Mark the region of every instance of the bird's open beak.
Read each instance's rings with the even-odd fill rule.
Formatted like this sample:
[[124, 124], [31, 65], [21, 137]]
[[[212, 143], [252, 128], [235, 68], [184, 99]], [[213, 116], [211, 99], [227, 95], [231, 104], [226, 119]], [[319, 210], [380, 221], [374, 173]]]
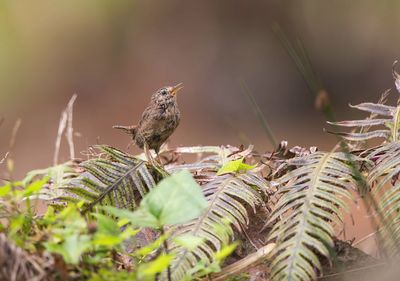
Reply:
[[183, 88], [183, 83], [180, 83], [172, 87], [171, 88], [170, 92], [174, 97], [177, 93], [177, 92]]

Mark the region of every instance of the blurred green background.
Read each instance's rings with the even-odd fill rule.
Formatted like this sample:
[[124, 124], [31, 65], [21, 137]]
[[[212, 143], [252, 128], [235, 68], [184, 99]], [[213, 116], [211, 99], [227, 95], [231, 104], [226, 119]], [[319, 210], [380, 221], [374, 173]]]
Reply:
[[[30, 169], [51, 165], [60, 113], [74, 92], [78, 94], [74, 114], [74, 129], [82, 135], [74, 139], [78, 151], [84, 151], [90, 144], [105, 143], [125, 149], [130, 138], [110, 128], [115, 124], [133, 124], [138, 120], [152, 93], [162, 86], [183, 82], [185, 87], [178, 97], [183, 119], [181, 125], [171, 139], [170, 145], [210, 145], [252, 143], [261, 151], [272, 149], [240, 85], [241, 78], [247, 82], [271, 126], [278, 140], [288, 140], [290, 145], [315, 145], [329, 150], [335, 142], [335, 138], [323, 132], [326, 120], [314, 107], [314, 99], [292, 61], [271, 29], [273, 23], [279, 23], [291, 39], [301, 38], [309, 53], [314, 66], [329, 93], [339, 119], [362, 116], [348, 108], [346, 104], [378, 99], [382, 91], [392, 86], [391, 65], [399, 55], [400, 39], [397, 35], [399, 23], [400, 1], [278, 1], [268, 0], [236, 1], [230, 0], [210, 1], [108, 1], [104, 0], [88, 1], [4, 1], [0, 1], [0, 117], [5, 118], [0, 128], [0, 156], [7, 151], [12, 128], [17, 118], [22, 118], [22, 124], [17, 136], [13, 154], [16, 176], [21, 176]], [[67, 154], [64, 148], [60, 160], [67, 160]]]

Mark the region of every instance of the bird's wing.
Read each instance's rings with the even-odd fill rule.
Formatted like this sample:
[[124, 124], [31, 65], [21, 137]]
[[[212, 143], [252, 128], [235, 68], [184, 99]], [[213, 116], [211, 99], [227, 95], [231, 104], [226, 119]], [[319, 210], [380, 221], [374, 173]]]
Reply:
[[150, 104], [144, 111], [142, 115], [141, 121], [144, 120], [152, 119], [152, 118], [155, 113], [155, 110], [154, 109]]
[[141, 120], [139, 122], [138, 127], [142, 128], [147, 127], [148, 127], [148, 123], [151, 123], [155, 121], [153, 120], [158, 120], [159, 111], [154, 106], [150, 105], [149, 105], [143, 112]]

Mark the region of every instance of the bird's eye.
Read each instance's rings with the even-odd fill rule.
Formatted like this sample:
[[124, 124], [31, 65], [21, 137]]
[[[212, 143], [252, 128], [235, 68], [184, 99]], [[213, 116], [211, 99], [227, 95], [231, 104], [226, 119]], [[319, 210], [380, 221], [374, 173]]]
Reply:
[[166, 89], [162, 89], [161, 92], [162, 95], [166, 95], [167, 93]]

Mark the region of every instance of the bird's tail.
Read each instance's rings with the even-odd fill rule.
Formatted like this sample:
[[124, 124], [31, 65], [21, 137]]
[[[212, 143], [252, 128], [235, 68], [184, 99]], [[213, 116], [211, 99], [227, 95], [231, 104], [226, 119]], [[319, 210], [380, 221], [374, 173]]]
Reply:
[[137, 126], [133, 125], [134, 126], [126, 126], [114, 125], [113, 127], [114, 129], [118, 129], [122, 130], [126, 133], [133, 136], [134, 138], [136, 134], [136, 130]]

